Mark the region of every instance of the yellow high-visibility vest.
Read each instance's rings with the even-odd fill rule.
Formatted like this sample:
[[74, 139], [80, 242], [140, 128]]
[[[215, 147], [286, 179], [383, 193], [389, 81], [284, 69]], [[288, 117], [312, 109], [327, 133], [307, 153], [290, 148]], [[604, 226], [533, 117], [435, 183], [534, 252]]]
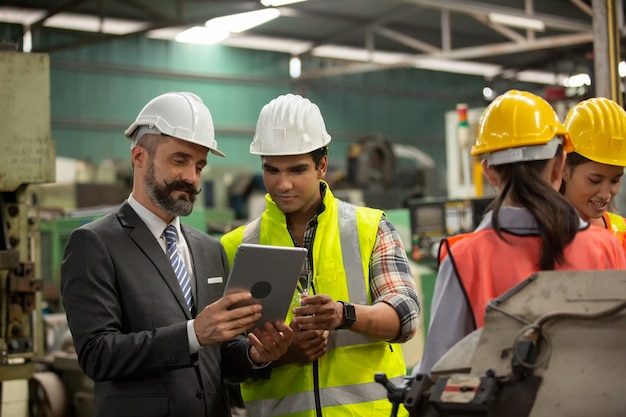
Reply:
[[[324, 417], [341, 417], [366, 416], [389, 417], [392, 407], [385, 388], [374, 380], [375, 373], [383, 372], [397, 385], [403, 382], [406, 368], [400, 345], [372, 339], [350, 330], [332, 330], [327, 353], [313, 363], [284, 365], [274, 367], [268, 380], [247, 380], [240, 386], [249, 417], [289, 416], [294, 417], [315, 417], [318, 407]], [[318, 216], [318, 223], [313, 248], [313, 275], [312, 280], [316, 294], [327, 294], [334, 300], [348, 301], [357, 304], [371, 304], [369, 281], [369, 269], [370, 257], [375, 244], [378, 227], [383, 211], [362, 207], [358, 207], [336, 200], [328, 187], [324, 199], [325, 210]], [[287, 228], [285, 216], [267, 194], [266, 199], [266, 210], [260, 218], [223, 236], [222, 241], [231, 264], [237, 247], [242, 242], [282, 246], [294, 246]], [[400, 407], [398, 414], [401, 417], [409, 415], [404, 407]], [[291, 311], [285, 319], [288, 324], [292, 317]]]

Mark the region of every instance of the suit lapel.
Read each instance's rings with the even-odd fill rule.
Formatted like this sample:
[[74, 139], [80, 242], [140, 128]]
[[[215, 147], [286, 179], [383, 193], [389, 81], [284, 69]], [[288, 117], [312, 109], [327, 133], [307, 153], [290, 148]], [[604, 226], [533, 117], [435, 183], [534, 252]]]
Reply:
[[128, 231], [128, 235], [153, 264], [179, 304], [188, 319], [192, 319], [188, 308], [181, 289], [169, 259], [157, 241], [143, 221], [139, 217], [126, 201], [118, 210], [117, 215], [121, 223]]

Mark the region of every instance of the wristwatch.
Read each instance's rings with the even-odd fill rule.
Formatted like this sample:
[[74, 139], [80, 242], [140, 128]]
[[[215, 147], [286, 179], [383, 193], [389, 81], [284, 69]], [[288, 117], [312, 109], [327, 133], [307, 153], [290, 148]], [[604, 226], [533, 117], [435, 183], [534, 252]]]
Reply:
[[340, 329], [348, 329], [352, 327], [356, 320], [356, 314], [354, 305], [343, 301], [339, 301], [343, 306], [343, 324], [337, 328]]

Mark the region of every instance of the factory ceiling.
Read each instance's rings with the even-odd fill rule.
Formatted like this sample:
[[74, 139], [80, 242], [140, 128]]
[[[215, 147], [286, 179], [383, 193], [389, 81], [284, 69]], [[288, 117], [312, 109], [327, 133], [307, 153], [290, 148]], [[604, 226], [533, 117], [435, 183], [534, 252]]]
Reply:
[[[558, 84], [563, 81], [559, 77], [590, 71], [592, 67], [594, 29], [592, 0], [309, 0], [278, 7], [281, 13], [278, 18], [244, 32], [233, 35], [221, 43], [230, 46], [279, 51], [302, 58], [302, 78], [313, 78], [394, 68], [412, 67], [482, 75], [487, 78], [510, 77], [526, 81], [523, 77], [535, 77], [538, 82]], [[170, 39], [181, 30], [200, 25], [215, 17], [266, 8], [257, 0], [1, 0], [0, 5], [0, 21], [26, 25], [32, 32], [33, 51], [48, 52], [132, 36], [145, 36]], [[38, 45], [37, 41], [49, 31], [62, 31], [67, 34], [62, 42], [46, 46]], [[314, 56], [330, 64], [313, 68], [307, 67], [307, 58]], [[624, 19], [624, 10], [615, 10], [619, 27]], [[83, 30], [69, 29], [81, 22]]]

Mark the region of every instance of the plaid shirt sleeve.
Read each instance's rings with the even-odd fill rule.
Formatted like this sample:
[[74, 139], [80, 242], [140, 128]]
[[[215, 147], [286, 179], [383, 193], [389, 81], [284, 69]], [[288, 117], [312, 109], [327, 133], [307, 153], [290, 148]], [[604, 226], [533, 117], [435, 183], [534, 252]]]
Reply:
[[415, 283], [402, 242], [396, 229], [387, 218], [383, 217], [380, 222], [375, 245], [370, 262], [370, 281], [373, 303], [385, 302], [395, 309], [400, 319], [401, 329], [399, 337], [389, 341], [395, 343], [404, 343], [413, 337], [417, 331], [420, 312], [420, 306], [417, 294]]

